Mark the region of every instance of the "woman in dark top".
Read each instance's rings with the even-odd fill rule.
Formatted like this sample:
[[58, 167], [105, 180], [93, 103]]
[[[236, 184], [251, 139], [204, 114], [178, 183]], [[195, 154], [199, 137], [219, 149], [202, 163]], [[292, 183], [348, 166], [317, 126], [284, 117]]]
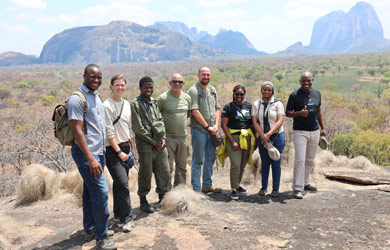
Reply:
[[[239, 198], [238, 193], [247, 194], [246, 190], [240, 186], [244, 170], [247, 163], [251, 163], [252, 158], [251, 157], [253, 150], [255, 139], [252, 130], [252, 124], [251, 111], [252, 107], [251, 103], [244, 101], [246, 92], [245, 87], [238, 85], [233, 88], [233, 102], [225, 105], [222, 112], [221, 126], [225, 134], [224, 138], [226, 150], [231, 162], [230, 177], [231, 187], [232, 191], [229, 198], [236, 200]], [[220, 152], [218, 152], [219, 156]]]

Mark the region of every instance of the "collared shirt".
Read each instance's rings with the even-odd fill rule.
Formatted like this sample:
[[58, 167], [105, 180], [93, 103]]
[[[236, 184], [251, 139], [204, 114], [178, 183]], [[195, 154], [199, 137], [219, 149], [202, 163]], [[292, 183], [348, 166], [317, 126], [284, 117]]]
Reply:
[[[214, 126], [215, 121], [216, 117], [216, 109], [220, 108], [217, 98], [217, 93], [214, 87], [210, 85], [207, 86], [207, 91], [201, 86], [199, 82], [198, 82], [190, 88], [187, 93], [191, 96], [191, 110], [199, 110], [205, 120], [209, 126]], [[209, 133], [203, 126], [198, 123], [191, 113], [190, 124], [189, 126], [192, 127], [197, 128], [206, 133]]]
[[[105, 113], [103, 104], [97, 90], [93, 91], [89, 90], [83, 83], [79, 89], [84, 95], [86, 99], [88, 104], [88, 108], [85, 114], [85, 120], [87, 128], [87, 135], [83, 130], [89, 149], [93, 155], [104, 155], [104, 143], [106, 134], [105, 129]], [[76, 120], [83, 121], [83, 109], [84, 105], [80, 97], [76, 95], [72, 95], [69, 99], [67, 103], [67, 107], [68, 117], [69, 120]]]
[[[282, 115], [285, 116], [285, 111], [283, 103], [280, 101], [276, 101], [275, 103], [275, 99], [273, 95], [269, 101], [268, 105], [270, 105], [269, 112], [270, 117], [268, 119], [270, 126], [270, 128], [274, 127], [278, 119], [278, 116]], [[262, 98], [260, 98], [260, 99], [254, 102], [252, 106], [252, 116], [256, 116], [260, 124], [261, 129], [264, 130], [264, 113], [265, 109], [264, 102]], [[280, 133], [284, 132], [284, 128], [282, 124], [279, 129], [278, 133]]]

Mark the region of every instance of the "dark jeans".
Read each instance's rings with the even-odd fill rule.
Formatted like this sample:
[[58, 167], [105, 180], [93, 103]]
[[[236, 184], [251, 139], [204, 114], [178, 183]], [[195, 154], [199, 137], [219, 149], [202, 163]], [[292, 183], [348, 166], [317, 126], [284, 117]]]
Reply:
[[[72, 156], [78, 168], [80, 174], [83, 179], [83, 224], [85, 232], [95, 230], [95, 239], [107, 238], [108, 228], [109, 213], [108, 204], [108, 187], [103, 171], [100, 177], [95, 178], [91, 175], [87, 159], [76, 143], [73, 143], [71, 150]], [[104, 155], [93, 155], [98, 160], [104, 170]]]
[[[279, 189], [281, 174], [281, 158], [277, 161], [271, 160], [268, 154], [268, 150], [262, 145], [260, 137], [258, 139], [259, 151], [261, 159], [261, 172], [262, 184], [262, 188], [267, 188], [268, 184], [269, 173], [270, 165], [272, 166], [272, 171], [273, 189]], [[273, 144], [275, 148], [277, 148], [281, 155], [282, 155], [283, 150], [285, 145], [285, 135], [283, 131], [282, 133], [278, 134]]]
[[[114, 217], [119, 217], [121, 222], [125, 223], [131, 220], [132, 210], [129, 189], [128, 178], [129, 170], [122, 165], [121, 160], [111, 146], [106, 148], [106, 164], [109, 171], [112, 177], [113, 181], [113, 207]], [[130, 150], [129, 145], [124, 147], [120, 147], [121, 151], [128, 154]]]

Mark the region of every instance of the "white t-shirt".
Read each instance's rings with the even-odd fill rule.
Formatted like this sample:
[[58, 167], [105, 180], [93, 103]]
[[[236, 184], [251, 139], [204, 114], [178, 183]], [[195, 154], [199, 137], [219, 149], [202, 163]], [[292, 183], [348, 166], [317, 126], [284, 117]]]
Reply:
[[[105, 147], [110, 146], [107, 139], [115, 138], [118, 144], [123, 142], [127, 142], [135, 136], [132, 130], [131, 117], [131, 112], [130, 105], [128, 101], [123, 99], [122, 100], [121, 102], [116, 102], [109, 98], [103, 103], [105, 110], [106, 135]], [[120, 112], [123, 100], [124, 103], [122, 112], [119, 120], [114, 126], [113, 123], [118, 116]]]
[[[269, 118], [268, 118], [271, 130], [274, 127], [278, 119], [278, 116], [282, 115], [284, 116], [285, 115], [285, 111], [283, 103], [280, 101], [274, 102], [275, 100], [274, 96], [272, 96], [269, 101], [270, 109]], [[263, 131], [264, 127], [264, 110], [263, 99], [261, 98], [253, 103], [252, 108], [252, 116], [256, 116], [256, 119], [260, 122], [260, 126]], [[278, 133], [280, 133], [284, 132], [283, 124], [279, 129]]]

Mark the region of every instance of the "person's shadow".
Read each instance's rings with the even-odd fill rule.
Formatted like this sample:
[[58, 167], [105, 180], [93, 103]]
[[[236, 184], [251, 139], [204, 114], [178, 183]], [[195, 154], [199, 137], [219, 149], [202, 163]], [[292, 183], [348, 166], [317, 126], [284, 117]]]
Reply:
[[294, 199], [293, 198], [291, 192], [292, 191], [287, 191], [279, 193], [280, 194], [276, 197], [271, 197], [269, 194], [264, 196], [258, 196], [257, 194], [243, 195], [239, 195], [239, 199], [237, 200], [233, 200], [229, 197], [230, 191], [231, 190], [224, 190], [220, 193], [211, 193], [206, 195], [212, 200], [220, 202], [226, 202], [226, 203], [235, 201], [236, 202], [244, 202], [253, 203], [264, 204], [268, 204], [272, 201], [273, 202], [278, 202], [282, 204], [287, 204], [286, 200]]
[[36, 247], [32, 249], [34, 250], [58, 250], [73, 249], [77, 247], [79, 247], [81, 250], [82, 245], [86, 243], [84, 236], [84, 231], [85, 230], [81, 229], [69, 236], [69, 238], [64, 240], [60, 242], [58, 242], [50, 246]]

